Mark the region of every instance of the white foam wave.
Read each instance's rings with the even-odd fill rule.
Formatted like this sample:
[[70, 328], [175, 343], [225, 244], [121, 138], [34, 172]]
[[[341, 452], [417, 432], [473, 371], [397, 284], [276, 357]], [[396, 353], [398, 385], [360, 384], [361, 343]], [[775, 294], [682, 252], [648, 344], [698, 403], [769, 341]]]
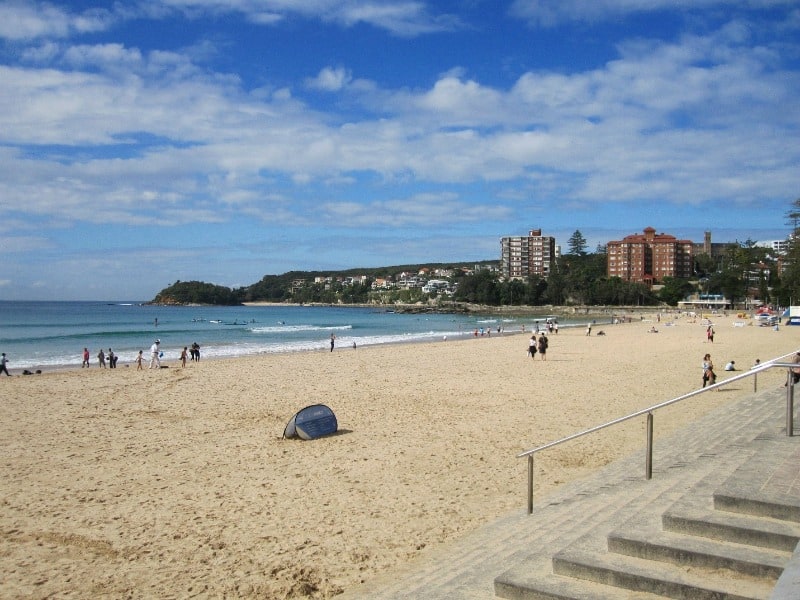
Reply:
[[308, 325], [304, 324], [298, 325], [290, 325], [280, 324], [278, 325], [253, 327], [249, 329], [252, 333], [263, 334], [268, 334], [317, 331], [333, 331], [352, 330], [352, 325], [323, 326], [319, 325]]

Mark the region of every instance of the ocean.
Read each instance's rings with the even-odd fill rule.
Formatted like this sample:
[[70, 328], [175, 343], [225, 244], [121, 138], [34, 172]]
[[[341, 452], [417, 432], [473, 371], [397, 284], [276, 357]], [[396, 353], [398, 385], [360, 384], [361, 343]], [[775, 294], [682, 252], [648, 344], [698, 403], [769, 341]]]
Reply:
[[[492, 316], [429, 313], [421, 314], [395, 313], [383, 308], [278, 305], [221, 307], [211, 306], [172, 307], [145, 305], [139, 302], [34, 302], [0, 301], [0, 351], [7, 353], [10, 370], [27, 369], [81, 368], [83, 347], [89, 348], [92, 368], [97, 366], [96, 356], [101, 348], [107, 353], [110, 347], [118, 355], [120, 365], [132, 362], [140, 349], [148, 357], [150, 345], [158, 338], [165, 360], [177, 360], [183, 347], [200, 344], [201, 358], [221, 358], [270, 353], [329, 349], [331, 333], [335, 335], [337, 349], [392, 343], [433, 341], [473, 336], [475, 331], [495, 333], [498, 328], [509, 331], [520, 331], [524, 323], [528, 331], [535, 318], [503, 318]], [[560, 319], [561, 326], [570, 324]]]

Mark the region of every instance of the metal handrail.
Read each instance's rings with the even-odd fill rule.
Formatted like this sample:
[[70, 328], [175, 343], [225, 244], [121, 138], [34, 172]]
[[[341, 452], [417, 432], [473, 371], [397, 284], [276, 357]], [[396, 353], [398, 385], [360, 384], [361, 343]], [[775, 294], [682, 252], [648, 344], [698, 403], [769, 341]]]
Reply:
[[[692, 397], [749, 377], [754, 377], [754, 392], [757, 391], [757, 374], [775, 367], [789, 368], [798, 367], [798, 363], [776, 362], [789, 356], [800, 354], [800, 351], [786, 354], [761, 364], [743, 373], [672, 399], [635, 412], [608, 422], [526, 451], [517, 454], [517, 458], [528, 457], [528, 514], [533, 513], [533, 497], [534, 455], [539, 452], [643, 415], [647, 414], [647, 444], [645, 474], [647, 480], [652, 479], [653, 421], [653, 411], [675, 404]], [[793, 402], [794, 388], [791, 369], [787, 373], [787, 383], [786, 436], [793, 436]]]

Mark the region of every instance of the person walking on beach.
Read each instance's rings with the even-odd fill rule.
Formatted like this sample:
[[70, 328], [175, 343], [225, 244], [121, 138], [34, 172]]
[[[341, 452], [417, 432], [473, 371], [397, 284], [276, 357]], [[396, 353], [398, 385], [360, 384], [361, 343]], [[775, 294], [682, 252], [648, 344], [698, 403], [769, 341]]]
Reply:
[[330, 352], [333, 352], [335, 344], [335, 335], [332, 333], [330, 337]]
[[531, 358], [535, 358], [535, 355], [537, 351], [537, 340], [535, 334], [532, 334], [529, 343], [528, 350], [528, 354]]
[[160, 350], [160, 339], [157, 339], [151, 346], [150, 351], [151, 357], [149, 365], [149, 369], [160, 368], [160, 358], [159, 354]]
[[111, 348], [109, 348], [108, 357], [109, 368], [116, 368], [117, 357], [113, 352]]
[[200, 345], [195, 342], [194, 342], [191, 347], [191, 359], [194, 361], [198, 361], [199, 363], [200, 357]]
[[707, 326], [707, 341], [711, 343], [715, 342], [714, 341], [714, 333], [715, 333], [712, 325]]
[[106, 368], [106, 362], [105, 355], [103, 349], [101, 349], [98, 354], [97, 356], [99, 365], [99, 367], [104, 368]]
[[137, 365], [137, 370], [143, 370], [143, 351], [141, 350], [140, 349], [136, 358], [135, 361]]
[[82, 364], [82, 368], [89, 368], [90, 364], [90, 354], [89, 349], [85, 347], [83, 350]]
[[538, 341], [538, 351], [542, 361], [546, 360], [546, 354], [549, 344], [547, 336], [543, 333], [540, 337]]
[[8, 376], [10, 376], [10, 374], [7, 368], [7, 364], [8, 360], [7, 361], [6, 353], [3, 352], [1, 356], [0, 357], [0, 373], [4, 373]]
[[187, 359], [187, 347], [183, 347], [180, 357], [182, 367], [185, 368]]

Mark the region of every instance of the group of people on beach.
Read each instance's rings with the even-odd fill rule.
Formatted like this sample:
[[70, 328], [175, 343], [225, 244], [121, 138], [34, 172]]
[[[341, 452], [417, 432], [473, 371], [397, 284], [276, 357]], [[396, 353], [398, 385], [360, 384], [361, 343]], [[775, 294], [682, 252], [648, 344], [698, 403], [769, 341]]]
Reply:
[[549, 344], [549, 340], [544, 332], [542, 332], [537, 341], [536, 333], [532, 334], [529, 340], [528, 349], [528, 355], [534, 360], [537, 353], [538, 353], [542, 360], [546, 360], [546, 355]]
[[[107, 354], [102, 347], [97, 355], [98, 365], [101, 368], [116, 368], [119, 357], [110, 347]], [[149, 369], [161, 369], [161, 359], [164, 354], [160, 346], [161, 342], [160, 339], [156, 339], [149, 349], [150, 354]], [[185, 368], [188, 357], [191, 356], [191, 361], [200, 361], [200, 345], [195, 342], [190, 346], [184, 346], [180, 356], [181, 365]], [[134, 360], [137, 370], [143, 370], [144, 366], [145, 358], [143, 350], [139, 350], [137, 355]], [[82, 355], [82, 363], [81, 368], [89, 368], [91, 354], [88, 348], [84, 347]], [[5, 367], [5, 354], [3, 354], [2, 368], [0, 368], [0, 373], [5, 369], [7, 375], [8, 373]]]
[[[108, 349], [107, 355], [102, 347], [97, 354], [98, 366], [101, 368], [116, 368], [118, 360], [118, 356], [113, 352], [112, 347]], [[90, 352], [88, 348], [84, 347], [82, 355], [82, 363], [81, 368], [90, 368]]]

